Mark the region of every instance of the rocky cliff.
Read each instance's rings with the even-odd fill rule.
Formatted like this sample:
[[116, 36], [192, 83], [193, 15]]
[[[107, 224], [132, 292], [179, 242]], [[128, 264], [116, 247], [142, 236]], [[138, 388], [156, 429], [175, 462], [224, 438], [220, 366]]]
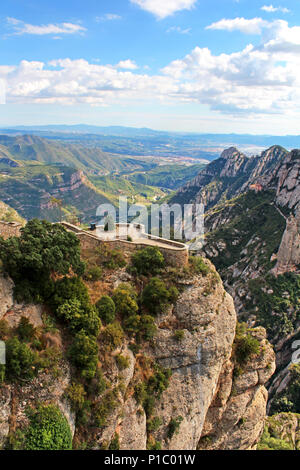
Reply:
[[298, 339], [299, 327], [299, 298], [300, 228], [299, 217], [300, 205], [300, 179], [299, 175], [300, 153], [298, 149], [288, 152], [280, 146], [273, 146], [260, 155], [249, 158], [234, 148], [224, 151], [219, 159], [210, 164], [191, 182], [180, 190], [173, 200], [179, 202], [204, 202], [206, 206], [205, 228], [206, 233], [201, 254], [211, 259], [218, 269], [228, 291], [233, 297], [238, 316], [250, 325], [262, 325], [267, 329], [268, 337], [276, 347], [279, 376], [275, 377], [269, 388], [273, 394], [280, 392], [288, 383], [288, 366], [291, 360], [292, 351], [291, 344], [293, 340]]
[[[74, 446], [78, 448], [108, 448], [117, 437], [119, 448], [124, 450], [154, 448], [171, 449], [251, 449], [255, 447], [263, 429], [267, 398], [267, 392], [264, 385], [274, 371], [274, 354], [267, 340], [263, 329], [255, 329], [247, 332], [245, 338], [253, 337], [259, 346], [256, 352], [248, 356], [241, 367], [236, 358], [239, 352], [235, 343], [236, 315], [232, 298], [225, 291], [220, 278], [211, 264], [207, 261], [205, 274], [195, 274], [185, 269], [180, 270], [177, 282], [180, 293], [178, 300], [155, 318], [157, 332], [151, 342], [143, 342], [138, 352], [132, 353], [132, 339], [126, 336], [118, 347], [108, 350], [100, 340], [99, 360], [109, 388], [96, 394], [96, 410], [105, 414], [105, 422], [92, 427], [77, 421], [65, 396], [65, 391], [73, 380], [74, 372], [65, 354], [64, 331], [59, 324], [49, 340], [60, 348], [61, 356], [57, 367], [45, 369], [30, 383], [19, 384], [7, 383], [0, 388], [1, 415], [0, 430], [1, 445], [6, 445], [7, 439], [28, 425], [27, 406], [35, 407], [40, 403], [55, 403], [66, 417], [74, 435]], [[7, 321], [11, 327], [16, 325], [21, 316], [26, 316], [44, 338], [49, 324], [49, 313], [41, 306], [15, 305], [12, 294], [13, 283], [8, 279], [0, 278], [1, 303], [0, 319]], [[153, 370], [171, 371], [169, 382], [156, 397], [154, 409], [151, 413], [141, 405], [137, 391], [153, 376]], [[108, 292], [124, 281], [133, 282], [133, 277], [122, 269], [106, 274], [102, 282], [88, 282], [89, 292]], [[125, 367], [118, 368], [116, 360], [119, 355], [127, 358]], [[173, 276], [175, 271], [168, 268], [164, 276]]]
[[273, 178], [273, 173], [278, 172], [282, 162], [286, 159], [288, 152], [280, 146], [273, 146], [258, 156], [247, 157], [233, 146], [223, 151], [219, 159], [215, 160], [209, 164], [191, 181], [182, 187], [171, 200], [175, 203], [188, 203], [195, 202], [204, 204], [207, 210], [226, 199], [230, 199], [244, 192], [249, 189], [251, 185], [265, 183], [269, 183]]

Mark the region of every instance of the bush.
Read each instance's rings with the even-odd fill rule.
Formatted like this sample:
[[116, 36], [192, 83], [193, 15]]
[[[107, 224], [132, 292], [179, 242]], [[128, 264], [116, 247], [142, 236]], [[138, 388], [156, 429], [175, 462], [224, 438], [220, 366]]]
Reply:
[[147, 450], [160, 450], [162, 449], [161, 442], [159, 441], [153, 440], [155, 439], [150, 439], [147, 443]]
[[113, 439], [112, 439], [108, 449], [111, 450], [119, 450], [120, 448], [119, 435], [116, 433], [115, 432]]
[[154, 364], [154, 372], [152, 376], [148, 379], [147, 383], [143, 382], [139, 382], [135, 387], [135, 398], [137, 402], [143, 406], [146, 413], [149, 418], [152, 414], [155, 406], [155, 400], [160, 398], [163, 392], [167, 389], [171, 375], [171, 370], [162, 368], [158, 364]]
[[136, 293], [134, 289], [130, 284], [122, 283], [114, 290], [112, 298], [114, 302], [116, 308], [116, 312], [120, 314], [124, 317], [128, 317], [137, 313], [138, 311], [137, 297]]
[[4, 340], [8, 336], [10, 332], [10, 328], [8, 322], [6, 320], [2, 319], [0, 321], [0, 340]]
[[94, 412], [95, 420], [97, 426], [100, 427], [104, 427], [106, 424], [108, 416], [117, 408], [117, 393], [116, 389], [109, 391], [105, 396], [101, 398], [101, 401], [96, 404]]
[[172, 438], [174, 434], [178, 434], [180, 425], [183, 420], [182, 416], [178, 416], [177, 418], [171, 418], [170, 422], [169, 422], [167, 435], [170, 440]]
[[246, 325], [242, 324], [237, 326], [237, 330], [236, 335], [234, 342], [234, 347], [233, 349], [235, 361], [241, 366], [245, 364], [251, 357], [260, 353], [260, 345], [259, 341], [248, 333], [246, 329]]
[[176, 341], [181, 342], [183, 339], [185, 334], [184, 330], [176, 330], [174, 334], [174, 339], [175, 337]]
[[121, 371], [129, 367], [130, 363], [129, 358], [121, 355], [122, 354], [118, 354], [115, 359], [118, 367]]
[[29, 420], [30, 418], [30, 424], [26, 432], [25, 441], [25, 450], [72, 450], [72, 436], [70, 428], [66, 418], [62, 414], [57, 406], [51, 405], [41, 405], [38, 409], [30, 413]]
[[18, 326], [16, 330], [19, 337], [22, 341], [28, 342], [32, 341], [35, 335], [36, 330], [34, 326], [32, 325], [27, 317], [22, 316], [19, 322]]
[[124, 320], [124, 329], [128, 334], [133, 335], [134, 335], [139, 331], [140, 327], [141, 316], [136, 314], [130, 316]]
[[83, 276], [85, 280], [90, 281], [94, 281], [92, 282], [99, 281], [102, 277], [102, 271], [101, 267], [97, 266], [92, 266], [88, 268], [87, 268]]
[[147, 308], [147, 309], [151, 314], [156, 315], [162, 312], [165, 307], [171, 302], [171, 297], [173, 297], [173, 292], [171, 295], [164, 282], [158, 278], [152, 278], [144, 289], [142, 295], [142, 305]]
[[66, 302], [75, 299], [80, 302], [82, 309], [90, 305], [90, 300], [87, 287], [86, 287], [81, 278], [75, 276], [71, 278], [65, 277], [59, 280], [55, 284], [55, 292], [51, 299], [49, 303], [53, 310], [57, 310], [57, 308]]
[[101, 338], [104, 344], [106, 344], [111, 351], [121, 346], [124, 337], [124, 333], [122, 328], [119, 322], [115, 322], [113, 323], [108, 325], [102, 333]]
[[196, 256], [194, 257], [190, 257], [189, 260], [190, 265], [193, 271], [198, 274], [203, 274], [201, 275], [205, 276], [210, 272], [210, 268], [206, 265], [202, 257]]
[[101, 369], [98, 368], [95, 376], [87, 385], [87, 390], [89, 394], [96, 395], [101, 395], [106, 389], [108, 385], [106, 380]]
[[86, 393], [83, 385], [79, 383], [75, 383], [73, 382], [66, 390], [65, 394], [66, 396], [69, 400], [71, 404], [71, 407], [73, 411], [78, 411], [82, 409], [85, 401]]
[[84, 378], [91, 379], [95, 376], [97, 367], [98, 359], [98, 346], [96, 340], [93, 336], [89, 336], [82, 330], [76, 334], [74, 341], [70, 349], [70, 356], [75, 365], [81, 369], [81, 374]]
[[77, 331], [81, 330], [85, 330], [87, 334], [95, 336], [99, 334], [101, 323], [96, 310], [95, 307], [89, 304], [83, 308], [79, 300], [74, 298], [65, 302], [57, 308], [57, 315], [65, 321], [72, 330]]
[[147, 431], [149, 432], [153, 432], [157, 431], [162, 424], [162, 419], [158, 417], [154, 417], [151, 419], [147, 420]]
[[272, 402], [270, 413], [272, 414], [280, 412], [289, 412], [300, 413], [300, 364], [294, 364], [289, 367], [290, 377], [290, 381], [288, 387], [276, 396]]
[[62, 357], [62, 352], [60, 348], [52, 346], [54, 347], [47, 347], [45, 350], [41, 351], [37, 360], [37, 361], [39, 368], [44, 369], [48, 369], [46, 370], [52, 369], [52, 372], [59, 373], [59, 369], [57, 367]]
[[152, 316], [148, 315], [133, 315], [124, 320], [124, 328], [126, 332], [130, 335], [136, 335], [138, 340], [143, 339], [147, 341], [151, 340], [155, 334], [157, 329], [154, 320]]
[[38, 367], [37, 366], [37, 357], [34, 353], [26, 344], [19, 341], [17, 337], [14, 337], [6, 342], [6, 364], [5, 369], [7, 377], [12, 380], [20, 379], [24, 379], [31, 380], [36, 375]]
[[80, 242], [76, 235], [67, 231], [59, 224], [54, 224], [36, 219], [32, 219], [25, 227], [21, 229], [21, 236], [8, 238], [7, 240], [0, 239], [0, 257], [2, 260], [4, 269], [12, 278], [16, 285], [16, 292], [19, 297], [25, 296], [25, 301], [39, 300], [42, 298], [46, 299], [51, 293], [53, 286], [50, 276], [54, 272], [65, 275], [69, 273], [70, 269], [75, 273], [81, 275], [84, 270], [84, 264], [80, 258]]
[[113, 249], [109, 249], [107, 246], [103, 245], [101, 247], [96, 250], [96, 255], [98, 255], [98, 262], [104, 267], [108, 269], [117, 269], [126, 266], [126, 261], [123, 254], [121, 250]]
[[114, 301], [108, 296], [104, 295], [100, 299], [96, 304], [96, 308], [99, 316], [101, 319], [105, 324], [112, 323], [115, 319], [115, 313], [116, 309]]
[[147, 341], [151, 340], [154, 336], [157, 330], [153, 317], [149, 315], [142, 315], [140, 318], [139, 332], [140, 332], [142, 339], [146, 340]]
[[149, 275], [155, 275], [159, 273], [165, 264], [164, 258], [160, 250], [156, 247], [147, 247], [147, 248], [140, 250], [133, 254], [132, 259], [132, 266], [136, 269], [138, 274]]
[[271, 426], [269, 430], [267, 425], [266, 424], [263, 434], [262, 434], [260, 442], [258, 443], [257, 450], [294, 450], [294, 446], [291, 439], [290, 436], [287, 436], [287, 440], [283, 440], [278, 436], [271, 435], [272, 431], [272, 427]]

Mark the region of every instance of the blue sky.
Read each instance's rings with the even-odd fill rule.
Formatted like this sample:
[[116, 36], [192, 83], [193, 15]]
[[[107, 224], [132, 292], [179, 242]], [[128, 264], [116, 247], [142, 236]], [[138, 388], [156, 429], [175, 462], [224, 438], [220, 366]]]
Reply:
[[6, 88], [5, 103], [0, 106], [0, 125], [83, 123], [103, 125], [123, 125], [180, 131], [295, 134], [300, 134], [300, 80], [298, 71], [300, 66], [300, 0], [267, 1], [261, 0], [115, 0], [106, 1], [92, 0], [9, 0], [0, 6], [1, 35], [0, 78], [0, 94]]

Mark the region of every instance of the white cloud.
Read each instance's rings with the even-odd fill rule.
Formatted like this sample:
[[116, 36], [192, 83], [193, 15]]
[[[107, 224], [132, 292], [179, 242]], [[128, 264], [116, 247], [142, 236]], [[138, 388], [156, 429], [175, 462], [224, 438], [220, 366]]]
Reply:
[[7, 21], [8, 25], [14, 30], [13, 35], [22, 35], [26, 34], [37, 35], [47, 35], [70, 34], [82, 34], [87, 30], [82, 25], [66, 22], [58, 24], [36, 25], [28, 24], [22, 21], [8, 16]]
[[242, 17], [241, 18], [229, 19], [223, 19], [210, 25], [205, 28], [208, 30], [222, 30], [233, 31], [238, 30], [244, 33], [249, 34], [260, 34], [263, 28], [269, 25], [269, 23], [261, 18], [246, 19]]
[[128, 60], [123, 60], [119, 62], [116, 66], [118, 68], [130, 70], [134, 70], [139, 68], [138, 67], [135, 62], [130, 60], [131, 59], [126, 59]]
[[222, 53], [215, 55], [207, 48], [196, 47], [184, 57], [171, 62], [159, 73], [153, 75], [145, 70], [136, 71], [137, 65], [130, 59], [121, 60], [117, 65], [92, 64], [85, 60], [60, 59], [49, 63], [24, 61], [15, 66], [0, 66], [0, 80], [4, 79], [7, 84], [7, 103], [34, 103], [85, 104], [106, 106], [113, 104], [130, 106], [158, 102], [179, 104], [188, 102], [204, 105], [222, 114], [253, 116], [271, 114], [276, 114], [282, 117], [293, 115], [299, 121], [300, 111], [300, 26], [290, 27], [286, 21], [277, 20], [262, 27], [261, 42], [256, 46], [250, 44], [241, 50], [233, 53]]
[[131, 71], [119, 70], [120, 66], [133, 66], [133, 62], [127, 60], [116, 65], [104, 65], [92, 64], [83, 59], [76, 60], [66, 59], [59, 59], [48, 63], [23, 61], [18, 65], [14, 67], [0, 66], [0, 78], [5, 79], [8, 86], [8, 92], [7, 101], [13, 103], [39, 103], [52, 104], [57, 103], [69, 105], [75, 104], [108, 105], [115, 102], [120, 103], [135, 100], [140, 103], [142, 99], [152, 101], [154, 97], [158, 99], [163, 99], [171, 92], [176, 90], [175, 84], [170, 83], [169, 78], [161, 75], [151, 77], [145, 74], [135, 74]]
[[278, 6], [280, 7], [275, 7], [272, 5], [266, 6], [268, 5], [265, 5], [261, 7], [261, 10], [270, 13], [276, 12], [289, 13], [290, 11], [290, 10], [284, 7]]
[[189, 10], [196, 4], [197, 0], [129, 0], [134, 4], [138, 5], [143, 9], [155, 15], [157, 18], [162, 19], [173, 14], [178, 11], [187, 9]]

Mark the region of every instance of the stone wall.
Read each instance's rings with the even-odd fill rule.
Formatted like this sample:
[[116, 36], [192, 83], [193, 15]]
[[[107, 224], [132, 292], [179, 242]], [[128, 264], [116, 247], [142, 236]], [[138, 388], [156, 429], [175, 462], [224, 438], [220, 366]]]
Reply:
[[[123, 251], [125, 255], [130, 256], [137, 250], [145, 248], [150, 245], [147, 240], [143, 243], [138, 243], [121, 240], [104, 241], [93, 235], [83, 231], [76, 234], [80, 240], [82, 249], [96, 249], [97, 247], [105, 245], [111, 249], [118, 249]], [[164, 247], [158, 246], [159, 249], [163, 255], [166, 261], [166, 263], [172, 266], [177, 267], [183, 266], [187, 264], [188, 260], [188, 250], [185, 246], [184, 248]]]
[[18, 223], [14, 222], [9, 223], [9, 222], [0, 221], [0, 236], [4, 238], [4, 239], [8, 239], [9, 237], [16, 236], [20, 236], [20, 230], [22, 227], [22, 225]]

